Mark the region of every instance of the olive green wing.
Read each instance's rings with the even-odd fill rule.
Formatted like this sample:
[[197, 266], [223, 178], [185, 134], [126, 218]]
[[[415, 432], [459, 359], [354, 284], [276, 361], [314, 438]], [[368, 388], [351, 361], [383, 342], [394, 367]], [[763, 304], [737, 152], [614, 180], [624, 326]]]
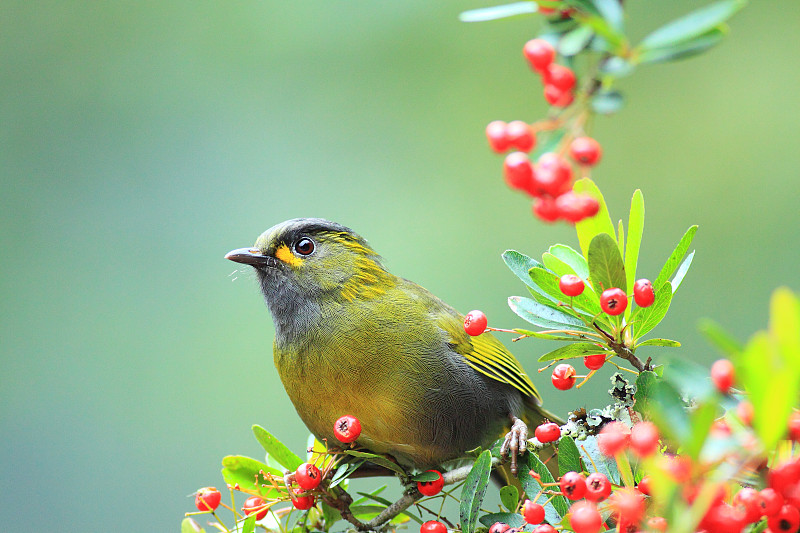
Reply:
[[542, 401], [536, 388], [517, 360], [505, 347], [501, 342], [490, 333], [484, 333], [478, 336], [471, 337], [463, 330], [463, 317], [459, 315], [455, 316], [448, 314], [440, 318], [439, 325], [450, 337], [450, 344], [453, 350], [464, 357], [468, 365], [479, 373], [512, 386], [527, 396], [535, 398], [538, 404]]

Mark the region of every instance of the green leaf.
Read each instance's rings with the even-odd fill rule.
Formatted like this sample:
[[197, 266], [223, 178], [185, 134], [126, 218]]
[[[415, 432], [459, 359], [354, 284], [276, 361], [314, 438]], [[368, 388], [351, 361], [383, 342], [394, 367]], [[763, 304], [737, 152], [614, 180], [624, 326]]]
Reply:
[[558, 456], [559, 474], [563, 476], [564, 473], [571, 471], [579, 472], [583, 471], [583, 466], [581, 460], [580, 452], [576, 445], [575, 441], [569, 436], [562, 436], [558, 443]]
[[664, 380], [655, 380], [651, 389], [651, 394], [647, 403], [647, 415], [659, 428], [661, 434], [679, 446], [685, 445], [691, 436], [691, 429], [687, 412], [678, 392], [673, 385]]
[[653, 284], [653, 288], [656, 290], [671, 277], [681, 262], [689, 247], [693, 239], [698, 227], [695, 225], [689, 228], [685, 233], [670, 255]]
[[524, 329], [518, 328], [514, 328], [513, 331], [521, 335], [548, 340], [568, 341], [572, 341], [576, 342], [582, 340], [578, 337], [562, 335], [556, 335], [546, 334]]
[[645, 308], [637, 308], [632, 315], [630, 324], [631, 334], [634, 342], [656, 327], [663, 319], [668, 311], [672, 297], [672, 288], [671, 283], [667, 282], [655, 291], [655, 299], [653, 304]]
[[564, 34], [559, 41], [557, 49], [560, 54], [564, 56], [573, 56], [584, 50], [595, 33], [589, 26], [578, 26], [578, 27]]
[[611, 353], [593, 343], [581, 342], [563, 346], [556, 349], [541, 356], [537, 362], [542, 362], [566, 359], [580, 357], [602, 353], [609, 354]]
[[606, 91], [598, 91], [593, 97], [591, 101], [592, 108], [596, 113], [608, 115], [618, 112], [624, 106], [624, 97], [619, 91], [613, 90]]
[[723, 0], [697, 10], [679, 19], [673, 21], [656, 30], [643, 39], [640, 45], [642, 49], [660, 48], [670, 46], [680, 42], [688, 40], [705, 33], [726, 21], [746, 4], [746, 0]]
[[429, 482], [438, 480], [440, 473], [431, 471], [426, 471], [417, 474], [410, 478], [411, 481], [418, 482]]
[[325, 527], [325, 531], [329, 531], [333, 525], [340, 520], [341, 520], [341, 516], [340, 512], [323, 501], [321, 502], [322, 514], [324, 522]]
[[[643, 234], [645, 211], [644, 200], [641, 190], [637, 189], [634, 193], [631, 202], [628, 225], [627, 238], [627, 244], [625, 250], [624, 262], [626, 274], [627, 286], [633, 288], [636, 277], [636, 273], [640, 248]], [[626, 316], [630, 316], [630, 306], [626, 311]]]
[[[533, 499], [540, 491], [542, 487], [536, 479], [531, 476], [529, 472], [532, 470], [540, 476], [542, 482], [547, 483], [554, 483], [554, 479], [546, 465], [544, 465], [537, 455], [529, 452], [524, 455], [520, 461], [520, 466], [517, 477], [528, 498]], [[541, 494], [535, 501], [545, 507], [546, 517], [547, 521], [554, 524], [560, 522], [561, 518], [567, 514], [568, 510], [568, 505], [566, 499], [562, 496], [555, 496], [551, 502], [547, 502], [549, 495]]]
[[574, 269], [569, 265], [560, 259], [548, 252], [545, 252], [542, 256], [542, 262], [545, 267], [559, 277], [570, 274], [575, 275]]
[[[238, 485], [244, 490], [256, 490], [263, 498], [275, 498], [285, 494], [273, 488], [266, 476], [270, 475], [282, 479], [283, 473], [264, 464], [259, 461], [243, 456], [225, 456], [222, 461], [222, 474], [226, 483], [232, 486]], [[281, 487], [282, 481], [275, 481]]]
[[510, 512], [514, 513], [519, 502], [519, 492], [516, 486], [512, 485], [505, 485], [500, 490], [500, 499], [503, 504]]
[[636, 380], [636, 391], [634, 395], [635, 402], [633, 408], [638, 412], [643, 415], [647, 414], [647, 405], [650, 400], [652, 388], [658, 379], [657, 375], [651, 371], [641, 371]]
[[633, 73], [635, 66], [627, 60], [617, 56], [613, 56], [600, 63], [600, 74], [607, 75], [617, 78], [625, 77]]
[[480, 521], [484, 526], [489, 527], [496, 522], [503, 522], [514, 528], [520, 528], [526, 524], [521, 514], [517, 513], [503, 512], [491, 513], [484, 515], [480, 518]]
[[588, 178], [583, 178], [575, 182], [573, 189], [576, 193], [587, 193], [599, 201], [600, 208], [596, 216], [585, 219], [575, 224], [576, 231], [579, 239], [580, 247], [585, 257], [588, 253], [589, 244], [594, 237], [602, 232], [611, 235], [615, 235], [615, 227], [610, 217], [602, 194], [595, 184]]
[[688, 40], [668, 46], [641, 50], [639, 54], [635, 57], [635, 61], [640, 64], [648, 64], [665, 62], [686, 59], [705, 52], [720, 43], [726, 34], [725, 26], [721, 26]]
[[682, 397], [690, 399], [695, 402], [706, 401], [713, 396], [716, 404], [724, 403], [718, 398], [716, 390], [708, 377], [708, 369], [694, 361], [684, 357], [670, 356], [666, 368], [664, 378], [673, 385]]
[[536, 288], [530, 277], [529, 272], [531, 268], [542, 266], [541, 263], [530, 257], [514, 250], [506, 250], [502, 255], [503, 260], [510, 270], [521, 280], [528, 286], [532, 288]]
[[673, 289], [673, 295], [675, 291], [676, 292], [679, 286], [686, 274], [688, 270], [691, 265], [695, 252], [693, 250], [681, 264], [671, 282]]
[[625, 267], [619, 249], [615, 240], [610, 234], [602, 233], [595, 236], [591, 241], [588, 252], [588, 262], [594, 289], [598, 296], [605, 290], [616, 287], [627, 293], [627, 285]]
[[572, 316], [527, 298], [516, 296], [510, 296], [508, 300], [509, 307], [519, 316], [528, 322], [548, 330], [572, 330], [586, 332], [593, 331], [578, 319]]
[[699, 324], [699, 330], [713, 346], [719, 350], [725, 356], [731, 358], [737, 357], [744, 348], [742, 344], [734, 338], [718, 324], [710, 319], [702, 319]]
[[566, 245], [561, 244], [551, 245], [548, 251], [553, 256], [571, 267], [574, 273], [586, 281], [589, 277], [589, 271], [588, 264], [585, 258], [581, 253]]
[[253, 425], [252, 429], [255, 436], [258, 441], [269, 455], [287, 470], [292, 471], [296, 470], [304, 461], [295, 454], [287, 447], [264, 428], [258, 425]]
[[591, 465], [597, 467], [597, 471], [606, 475], [613, 484], [621, 484], [622, 477], [618, 468], [615, 459], [607, 457], [601, 453], [597, 444], [597, 436], [591, 435], [585, 439], [575, 444], [578, 445], [583, 463], [587, 468]]
[[718, 407], [715, 403], [705, 402], [696, 406], [689, 416], [691, 430], [688, 441], [684, 445], [683, 451], [687, 454], [694, 460], [698, 458], [714, 421], [718, 415]]
[[358, 469], [358, 468], [367, 461], [363, 460], [361, 461], [357, 461], [353, 463], [345, 463], [340, 465], [335, 471], [330, 483], [330, 489], [346, 481], [349, 476]]
[[382, 466], [404, 477], [408, 477], [406, 473], [399, 465], [383, 456], [367, 452], [363, 452], [354, 450], [345, 450], [344, 453], [348, 455], [364, 459], [377, 465]]
[[680, 342], [673, 340], [661, 338], [651, 338], [640, 343], [636, 344], [635, 348], [637, 349], [643, 346], [650, 346], [673, 347], [679, 347], [681, 346]]
[[[560, 289], [560, 278], [553, 273], [541, 268], [533, 268], [530, 272], [530, 276], [534, 283], [543, 291], [552, 298], [557, 301], [571, 302], [574, 308], [591, 318], [601, 312], [599, 303], [599, 299], [593, 291], [589, 290], [584, 290], [582, 294], [574, 297], [568, 297], [563, 294]], [[566, 311], [567, 307], [563, 307], [567, 313], [571, 313]]]
[[257, 518], [257, 514], [248, 515], [244, 520], [242, 524], [241, 533], [253, 533], [255, 529], [255, 525]]
[[616, 237], [618, 248], [620, 252], [621, 257], [624, 257], [625, 249], [625, 235], [623, 221], [620, 219], [618, 222], [618, 229]]
[[480, 22], [536, 13], [538, 11], [538, 7], [536, 3], [531, 1], [527, 1], [476, 9], [463, 12], [459, 15], [460, 22]]
[[624, 14], [620, 0], [592, 0], [595, 7], [602, 17], [608, 24], [611, 28], [620, 33], [624, 32]]
[[205, 533], [205, 531], [192, 517], [187, 517], [182, 520], [181, 527], [181, 533]]
[[474, 533], [478, 519], [478, 515], [488, 486], [491, 469], [491, 451], [485, 450], [476, 460], [465, 481], [462, 489], [460, 511], [460, 521], [462, 533]]

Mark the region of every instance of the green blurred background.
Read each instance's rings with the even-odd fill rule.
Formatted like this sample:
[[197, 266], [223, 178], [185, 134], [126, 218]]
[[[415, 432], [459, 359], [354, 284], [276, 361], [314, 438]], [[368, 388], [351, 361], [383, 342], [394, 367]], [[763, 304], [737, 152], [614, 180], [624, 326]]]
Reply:
[[[222, 257], [229, 249], [249, 245], [265, 228], [293, 216], [322, 216], [344, 223], [366, 236], [397, 273], [421, 283], [462, 311], [482, 307], [494, 326], [523, 326], [506, 306], [505, 297], [525, 291], [500, 260], [500, 252], [512, 247], [536, 256], [556, 241], [577, 245], [571, 227], [546, 226], [531, 217], [528, 202], [502, 185], [501, 159], [488, 151], [482, 128], [492, 119], [534, 121], [546, 112], [538, 82], [519, 54], [538, 23], [535, 17], [468, 25], [457, 21], [458, 13], [487, 3], [450, 1], [350, 2], [210, 1], [31, 2], [4, 0], [0, 20], [0, 139], [2, 275], [0, 279], [0, 530], [37, 531], [54, 522], [63, 530], [176, 531], [184, 512], [194, 510], [189, 494], [204, 484], [222, 486], [219, 461], [225, 454], [263, 455], [249, 428], [261, 423], [301, 453], [306, 432], [287, 399], [271, 363], [272, 326], [253, 278]], [[800, 11], [786, 2], [756, 0], [733, 20], [731, 37], [711, 53], [687, 62], [644, 68], [620, 84], [629, 101], [619, 116], [597, 119], [594, 130], [606, 153], [595, 175], [616, 217], [625, 216], [631, 192], [642, 188], [648, 209], [639, 274], [652, 278], [687, 226], [699, 223], [695, 264], [658, 335], [683, 340], [682, 354], [705, 363], [715, 356], [695, 330], [699, 317], [712, 316], [742, 339], [765, 324], [769, 292], [783, 283], [798, 291], [799, 166]], [[639, 2], [627, 2], [636, 37], [705, 2]], [[581, 392], [559, 393], [536, 375], [547, 404], [556, 411], [605, 401], [606, 377], [593, 380]], [[514, 346], [517, 355], [534, 374], [537, 354], [552, 347], [533, 341]]]

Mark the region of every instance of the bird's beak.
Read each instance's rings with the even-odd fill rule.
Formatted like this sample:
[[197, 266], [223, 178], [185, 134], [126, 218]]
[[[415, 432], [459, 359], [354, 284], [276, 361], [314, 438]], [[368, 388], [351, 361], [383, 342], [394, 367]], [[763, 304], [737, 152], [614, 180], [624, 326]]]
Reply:
[[273, 258], [263, 255], [257, 248], [240, 248], [228, 252], [225, 256], [226, 259], [239, 263], [255, 266], [265, 266], [270, 264]]

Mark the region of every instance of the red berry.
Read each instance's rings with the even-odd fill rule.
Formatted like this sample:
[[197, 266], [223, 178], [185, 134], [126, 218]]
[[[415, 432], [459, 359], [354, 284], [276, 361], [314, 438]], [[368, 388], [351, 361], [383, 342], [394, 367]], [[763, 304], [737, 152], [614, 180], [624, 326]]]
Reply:
[[303, 489], [294, 489], [293, 492], [295, 496], [292, 501], [294, 507], [299, 510], [307, 510], [314, 506], [315, 500], [314, 496], [310, 494], [305, 496], [299, 496], [304, 492]]
[[569, 511], [570, 524], [575, 533], [598, 533], [603, 527], [603, 520], [596, 506], [592, 503], [585, 501], [573, 503]]
[[634, 300], [639, 307], [648, 307], [653, 304], [655, 297], [654, 290], [651, 282], [646, 279], [638, 279], [634, 285]]
[[529, 152], [535, 147], [536, 141], [536, 137], [528, 124], [522, 121], [512, 121], [507, 125], [506, 134], [511, 145], [513, 147], [523, 152]]
[[779, 512], [774, 515], [769, 517], [767, 522], [770, 530], [774, 533], [784, 532], [789, 533], [793, 533], [797, 531], [800, 526], [800, 513], [797, 508], [791, 505], [784, 504], [779, 511]]
[[577, 194], [572, 191], [560, 195], [556, 200], [556, 206], [560, 216], [566, 220], [574, 223], [595, 215], [599, 210], [599, 202], [591, 196], [584, 194]]
[[554, 63], [551, 63], [543, 73], [543, 80], [545, 85], [549, 85], [561, 90], [562, 91], [570, 91], [576, 86], [576, 78], [574, 72], [568, 67]]
[[268, 510], [263, 499], [259, 497], [253, 496], [244, 501], [242, 512], [246, 515], [250, 515], [257, 512], [256, 519], [259, 520], [263, 519], [267, 515]]
[[561, 435], [561, 430], [557, 423], [548, 422], [537, 426], [534, 433], [536, 438], [542, 443], [547, 443], [555, 441], [559, 439]]
[[429, 470], [426, 472], [432, 472], [437, 474], [438, 478], [433, 481], [421, 481], [417, 482], [417, 487], [420, 493], [426, 496], [433, 496], [439, 493], [442, 489], [444, 485], [443, 475], [438, 470]]
[[733, 505], [741, 507], [745, 515], [745, 519], [747, 523], [753, 523], [759, 520], [763, 514], [764, 506], [763, 498], [758, 490], [748, 487], [744, 487], [733, 497]]
[[560, 390], [568, 390], [574, 386], [576, 379], [575, 377], [576, 373], [575, 368], [568, 364], [559, 364], [554, 368], [551, 378], [554, 387]]
[[[442, 523], [438, 521], [432, 520], [424, 523], [420, 527], [420, 533], [447, 533], [447, 527]], [[490, 533], [502, 533], [501, 531], [497, 531], [493, 532], [490, 529]]]
[[692, 464], [691, 459], [686, 456], [676, 455], [666, 455], [663, 457], [664, 463], [663, 468], [672, 478], [676, 483], [685, 483], [690, 479], [692, 472]]
[[556, 197], [568, 191], [573, 177], [573, 173], [572, 168], [567, 161], [555, 153], [550, 152], [541, 155], [537, 162], [534, 171], [534, 185], [543, 193]]
[[597, 436], [598, 447], [603, 454], [610, 457], [614, 456], [623, 451], [628, 446], [630, 435], [630, 429], [623, 423], [619, 421], [612, 421], [604, 426]]
[[561, 292], [567, 296], [573, 297], [581, 294], [584, 290], [585, 285], [582, 279], [576, 275], [566, 274], [560, 278], [559, 285]]
[[647, 524], [649, 529], [662, 532], [667, 532], [668, 524], [665, 518], [656, 516], [648, 519]]
[[530, 500], [526, 500], [522, 508], [522, 513], [525, 520], [528, 524], [539, 524], [545, 519], [545, 510], [543, 506]]
[[577, 500], [583, 498], [586, 491], [586, 481], [583, 475], [574, 471], [570, 471], [561, 476], [559, 483], [560, 489], [564, 496], [572, 500]]
[[745, 519], [745, 513], [740, 509], [734, 507], [723, 502], [721, 502], [710, 507], [703, 518], [700, 523], [700, 527], [712, 533], [740, 532], [746, 524]]
[[796, 442], [800, 442], [800, 412], [794, 411], [790, 414], [787, 425], [789, 437], [792, 441]]
[[711, 379], [717, 389], [724, 394], [727, 394], [733, 384], [735, 373], [733, 365], [728, 359], [719, 359], [712, 364], [710, 372]]
[[742, 400], [737, 404], [736, 409], [736, 413], [742, 423], [748, 426], [751, 426], [753, 421], [754, 411], [753, 405], [747, 400]]
[[361, 433], [361, 426], [360, 421], [355, 417], [350, 415], [346, 415], [339, 418], [334, 425], [334, 435], [341, 443], [351, 443], [357, 440]]
[[305, 490], [314, 490], [319, 486], [322, 479], [322, 474], [318, 467], [308, 463], [302, 463], [296, 470], [295, 475], [295, 479], [300, 487]]
[[636, 487], [642, 494], [647, 495], [651, 495], [651, 479], [649, 476], [645, 475], [639, 482]]
[[628, 300], [627, 296], [624, 291], [618, 288], [608, 288], [601, 294], [600, 301], [601, 309], [608, 314], [614, 316], [622, 314], [625, 310], [627, 306]]
[[488, 533], [504, 533], [509, 530], [511, 526], [505, 523], [501, 522], [496, 522], [489, 527]]
[[555, 57], [555, 49], [550, 43], [542, 39], [532, 39], [525, 44], [523, 50], [523, 54], [532, 68], [541, 73], [551, 65]]
[[549, 197], [541, 197], [543, 198], [538, 198], [534, 201], [532, 211], [541, 220], [547, 222], [555, 222], [559, 217], [559, 212], [556, 206], [555, 200]]
[[762, 515], [768, 517], [777, 514], [781, 509], [784, 504], [784, 499], [782, 495], [772, 488], [765, 488], [760, 491], [763, 503]]
[[464, 328], [466, 333], [471, 336], [478, 336], [485, 332], [488, 324], [488, 320], [485, 314], [479, 310], [472, 310], [464, 317]]
[[652, 422], [647, 421], [643, 421], [635, 424], [631, 430], [630, 439], [630, 447], [638, 456], [643, 457], [649, 456], [657, 451], [660, 437], [658, 429]]
[[507, 124], [503, 121], [496, 120], [498, 121], [493, 121], [488, 124], [485, 131], [490, 148], [497, 153], [504, 152], [511, 147], [511, 142], [507, 133]]
[[557, 531], [552, 525], [548, 524], [542, 524], [534, 529], [532, 533], [557, 533]]
[[769, 487], [774, 489], [782, 494], [787, 491], [790, 487], [800, 481], [800, 463], [793, 461], [788, 461], [773, 467], [767, 474], [767, 480]]
[[615, 491], [609, 500], [611, 509], [621, 522], [632, 524], [638, 523], [644, 515], [645, 505], [644, 498], [640, 491], [626, 487]]
[[560, 107], [567, 107], [573, 103], [574, 99], [574, 93], [570, 90], [566, 90], [550, 84], [546, 84], [544, 87], [544, 98], [551, 106]]
[[582, 165], [592, 166], [599, 162], [602, 154], [602, 150], [600, 144], [594, 139], [590, 137], [577, 137], [570, 143], [570, 155], [576, 162]]
[[546, 7], [542, 6], [538, 6], [538, 12], [542, 14], [542, 15], [549, 16], [554, 14], [558, 12], [559, 11], [555, 8]]
[[588, 355], [584, 357], [584, 364], [588, 369], [593, 370], [597, 370], [601, 368], [604, 364], [606, 360], [606, 354], [601, 353], [599, 354]]
[[534, 177], [534, 167], [527, 155], [523, 152], [512, 152], [506, 156], [504, 163], [504, 174], [506, 182], [511, 188], [523, 191], [528, 192], [532, 189]]
[[611, 493], [612, 489], [611, 484], [607, 477], [603, 473], [596, 472], [589, 475], [586, 479], [586, 484], [587, 488], [585, 498], [593, 502], [600, 502], [606, 499]]
[[213, 511], [219, 506], [221, 499], [221, 494], [219, 490], [214, 487], [205, 487], [198, 490], [195, 495], [195, 505], [199, 511]]

